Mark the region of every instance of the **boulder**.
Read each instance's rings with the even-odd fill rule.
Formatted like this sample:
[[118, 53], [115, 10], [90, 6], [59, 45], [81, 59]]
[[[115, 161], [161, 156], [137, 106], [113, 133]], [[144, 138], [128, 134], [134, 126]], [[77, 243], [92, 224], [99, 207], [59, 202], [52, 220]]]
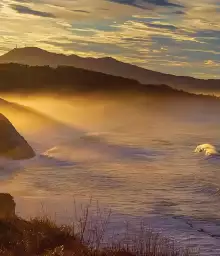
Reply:
[[13, 198], [10, 194], [4, 193], [0, 193], [0, 219], [16, 218], [15, 211], [15, 207], [16, 205]]
[[28, 159], [32, 158], [36, 155], [34, 151], [24, 138], [18, 133], [12, 124], [4, 115], [0, 113], [0, 157], [4, 157], [15, 160]]

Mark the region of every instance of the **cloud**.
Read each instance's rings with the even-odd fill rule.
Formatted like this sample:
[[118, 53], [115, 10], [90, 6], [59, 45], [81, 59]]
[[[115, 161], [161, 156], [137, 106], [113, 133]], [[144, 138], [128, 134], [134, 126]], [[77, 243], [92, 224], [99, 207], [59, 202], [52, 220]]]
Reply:
[[136, 7], [143, 9], [148, 9], [147, 7], [142, 4], [139, 4], [135, 1], [137, 0], [109, 0], [107, 1], [117, 3], [119, 4], [128, 5]]
[[149, 27], [161, 29], [170, 30], [175, 30], [178, 28], [176, 26], [168, 24], [153, 23], [148, 23], [147, 26]]
[[[108, 56], [146, 68], [162, 72], [171, 73], [178, 75], [186, 75], [202, 77], [220, 77], [219, 69], [220, 57], [220, 12], [217, 0], [202, 0], [198, 1], [184, 0], [80, 0], [0, 0], [0, 55], [17, 46], [19, 47], [28, 46], [36, 46], [54, 52], [70, 54], [76, 54], [81, 56], [102, 57]], [[29, 14], [27, 27], [27, 17], [23, 14]]]
[[186, 14], [185, 13], [185, 12], [181, 10], [176, 10], [178, 11], [174, 11], [173, 14], [182, 15]]
[[220, 61], [219, 63], [211, 60], [208, 60], [204, 61], [204, 64], [208, 66], [211, 66], [216, 67], [220, 66]]
[[15, 2], [22, 3], [30, 3], [32, 1], [28, 0], [14, 0]]
[[75, 12], [88, 14], [91, 12], [84, 10], [74, 9], [76, 10], [72, 10]]
[[[52, 13], [45, 12], [34, 10], [26, 6], [14, 4], [11, 4], [11, 8], [21, 14], [27, 14], [41, 17], [54, 18], [55, 18], [55, 15], [51, 14]], [[25, 0], [21, 0], [23, 1]]]
[[167, 0], [144, 0], [142, 1], [147, 2], [155, 5], [167, 7], [183, 7], [182, 5], [174, 3], [172, 3]]
[[140, 1], [136, 0], [109, 0], [107, 1], [114, 2], [120, 4], [129, 5], [143, 9], [148, 9], [150, 8], [149, 4], [152, 5], [160, 6], [165, 7], [183, 7], [182, 5], [170, 2], [167, 0], [144, 0]]

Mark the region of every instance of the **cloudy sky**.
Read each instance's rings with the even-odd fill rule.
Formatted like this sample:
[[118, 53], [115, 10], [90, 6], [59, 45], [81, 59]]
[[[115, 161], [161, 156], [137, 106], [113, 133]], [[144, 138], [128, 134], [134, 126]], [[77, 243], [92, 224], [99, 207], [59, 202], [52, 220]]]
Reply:
[[35, 46], [52, 51], [62, 53], [96, 57], [111, 56], [119, 60], [154, 70], [179, 75], [188, 75], [203, 78], [220, 78], [220, 0], [95, 0], [0, 0], [0, 55], [15, 47]]

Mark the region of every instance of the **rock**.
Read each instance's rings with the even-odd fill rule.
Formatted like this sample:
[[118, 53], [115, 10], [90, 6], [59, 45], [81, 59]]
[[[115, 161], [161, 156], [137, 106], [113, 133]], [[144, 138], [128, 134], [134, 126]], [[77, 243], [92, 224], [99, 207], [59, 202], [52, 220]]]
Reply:
[[4, 115], [0, 113], [0, 157], [4, 157], [15, 160], [28, 159], [35, 157], [35, 153], [31, 147], [23, 137], [19, 134], [11, 123]]
[[0, 219], [16, 218], [15, 211], [15, 207], [16, 205], [13, 198], [10, 194], [4, 193], [0, 193]]

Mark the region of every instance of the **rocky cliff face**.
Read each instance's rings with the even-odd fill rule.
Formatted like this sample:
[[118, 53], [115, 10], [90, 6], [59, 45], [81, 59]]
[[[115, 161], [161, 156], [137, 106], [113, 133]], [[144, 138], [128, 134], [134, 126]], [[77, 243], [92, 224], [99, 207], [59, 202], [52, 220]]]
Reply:
[[15, 207], [16, 205], [13, 198], [10, 194], [6, 193], [0, 193], [0, 206], [1, 204], [0, 211], [0, 220], [3, 219], [14, 218], [16, 216], [15, 213]]
[[0, 113], [0, 157], [4, 157], [15, 160], [28, 159], [35, 157], [35, 153], [31, 147], [27, 142], [16, 130], [10, 122], [4, 115]]

